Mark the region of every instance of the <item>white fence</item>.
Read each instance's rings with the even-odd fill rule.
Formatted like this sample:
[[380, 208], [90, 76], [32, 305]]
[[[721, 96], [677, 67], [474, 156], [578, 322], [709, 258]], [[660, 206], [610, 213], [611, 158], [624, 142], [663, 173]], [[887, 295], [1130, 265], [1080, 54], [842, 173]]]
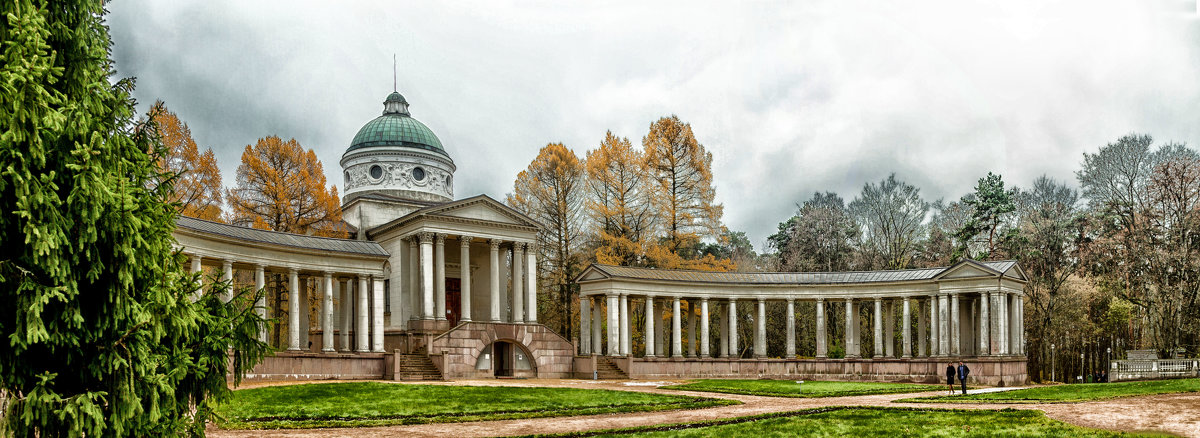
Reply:
[[1116, 360], [1112, 362], [1112, 368], [1110, 372], [1110, 381], [1149, 379], [1175, 377], [1200, 377], [1200, 359], [1158, 359], [1154, 360]]

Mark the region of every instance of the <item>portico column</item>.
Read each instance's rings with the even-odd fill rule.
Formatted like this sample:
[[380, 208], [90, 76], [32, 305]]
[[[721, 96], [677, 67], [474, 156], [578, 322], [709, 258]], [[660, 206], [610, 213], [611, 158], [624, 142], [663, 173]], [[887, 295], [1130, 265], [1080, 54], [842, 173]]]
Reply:
[[894, 343], [895, 299], [890, 299], [885, 302], [884, 321], [884, 343], [885, 356], [889, 358], [895, 357]]
[[687, 308], [688, 314], [688, 341], [687, 356], [694, 358], [696, 357], [696, 323], [694, 299], [689, 299]]
[[537, 291], [537, 282], [536, 243], [529, 243], [526, 249], [526, 263], [525, 267], [527, 272], [525, 277], [526, 295], [526, 304], [525, 323], [536, 323], [538, 306], [536, 293]]
[[1025, 335], [1023, 314], [1024, 302], [1022, 294], [1014, 294], [1014, 299], [1016, 306], [1016, 317], [1015, 315], [1016, 334], [1014, 338], [1016, 345], [1016, 353], [1023, 355], [1025, 354], [1025, 346], [1024, 339]]
[[700, 335], [700, 357], [706, 358], [710, 357], [710, 336], [709, 317], [708, 298], [701, 298]]
[[[410, 296], [411, 312], [410, 319], [422, 319], [422, 315], [424, 306], [422, 300], [421, 283], [420, 252], [420, 245], [418, 236], [413, 236], [406, 242], [409, 249], [408, 266], [407, 270], [408, 276], [408, 289]], [[354, 281], [349, 279], [349, 283], [353, 288]]]
[[761, 297], [757, 299], [757, 314], [755, 320], [756, 325], [754, 350], [755, 350], [754, 356], [757, 358], [766, 358], [765, 321], [765, 299]]
[[[423, 232], [419, 234], [420, 246], [421, 286], [423, 301], [423, 308], [422, 319], [426, 320], [430, 320], [434, 319], [435, 309], [434, 294], [433, 237], [432, 233]], [[371, 292], [363, 282], [362, 294], [367, 295]]]
[[726, 322], [727, 306], [722, 307], [718, 304], [718, 309], [716, 312], [716, 324], [720, 331], [721, 335], [718, 342], [718, 357], [725, 358], [729, 356], [728, 325]]
[[728, 355], [729, 357], [740, 358], [738, 347], [737, 322], [736, 303], [736, 298], [730, 298], [728, 304], [728, 326], [727, 331], [728, 337], [727, 342], [729, 350]]
[[299, 327], [300, 315], [300, 300], [298, 271], [295, 269], [289, 269], [289, 279], [288, 302], [289, 307], [288, 318], [289, 351], [300, 351], [300, 331]]
[[998, 294], [1000, 302], [999, 310], [1001, 310], [1000, 321], [1001, 335], [1000, 339], [1001, 349], [1001, 354], [1006, 355], [1010, 354], [1008, 310], [1008, 303], [1009, 301], [1007, 292], [1002, 291]]
[[606, 295], [607, 301], [607, 331], [608, 345], [607, 354], [610, 356], [616, 356], [620, 354], [619, 319], [619, 307], [617, 295], [611, 294]]
[[580, 294], [579, 301], [580, 329], [579, 327], [579, 355], [586, 355], [591, 353], [590, 324], [590, 297]]
[[433, 276], [434, 294], [435, 299], [434, 320], [446, 320], [445, 274], [445, 234], [437, 233], [434, 242]]
[[827, 358], [827, 333], [825, 317], [824, 300], [823, 298], [816, 298], [816, 357], [819, 358]]
[[992, 354], [990, 342], [990, 310], [989, 308], [990, 294], [985, 291], [980, 293], [980, 297], [979, 340], [979, 347], [980, 355], [988, 355]]
[[459, 237], [460, 245], [460, 305], [461, 321], [466, 322], [472, 321], [471, 294], [470, 246], [472, 237], [463, 235]]
[[356, 352], [368, 352], [370, 347], [369, 342], [369, 299], [370, 293], [368, 287], [368, 279], [364, 276], [358, 276], [357, 301], [357, 324], [355, 332], [356, 348]]
[[790, 359], [796, 357], [796, 347], [795, 318], [794, 299], [789, 296], [786, 300], [786, 339], [785, 358]]
[[874, 336], [874, 358], [880, 358], [884, 356], [882, 328], [882, 298], [874, 298], [874, 311], [873, 320], [874, 324], [873, 328]]
[[346, 280], [340, 279], [337, 281], [341, 286], [341, 301], [340, 342], [342, 351], [351, 351], [350, 337], [349, 335], [352, 327], [353, 315], [353, 306], [354, 298], [352, 287], [354, 282]]
[[[502, 241], [497, 239], [489, 239], [490, 251], [490, 280], [489, 284], [490, 294], [490, 321], [497, 324], [501, 321], [500, 292], [500, 276], [499, 247]], [[599, 318], [596, 318], [596, 322], [595, 327], [600, 327]], [[599, 352], [599, 342], [597, 342], [595, 347], [597, 352]]]
[[[265, 267], [262, 265], [255, 265], [255, 290], [259, 295], [255, 304], [255, 310], [259, 317], [265, 320], [267, 316], [266, 299], [264, 290], [265, 286]], [[267, 326], [265, 323], [260, 330], [258, 338], [260, 342], [267, 342]]]
[[333, 282], [332, 273], [325, 271], [322, 294], [323, 295], [322, 324], [322, 352], [335, 352], [334, 342], [333, 307]]
[[929, 349], [929, 357], [940, 356], [939, 344], [939, 336], [938, 299], [937, 295], [932, 295], [929, 300], [930, 305], [929, 326], [929, 338], [930, 342]]
[[373, 323], [371, 330], [372, 352], [384, 352], [384, 284], [381, 278], [372, 276], [371, 280], [373, 293], [372, 315]]
[[233, 285], [232, 281], [233, 277], [233, 273], [232, 260], [223, 260], [222, 269], [222, 280], [224, 283], [220, 297], [222, 302], [227, 303], [232, 299], [233, 289]]
[[629, 319], [629, 298], [627, 294], [621, 294], [619, 299], [620, 301], [619, 329], [620, 337], [620, 355], [630, 355], [631, 339], [630, 329], [631, 325]]
[[853, 302], [853, 298], [845, 298], [845, 315], [846, 319], [845, 328], [845, 357], [850, 358], [859, 356], [854, 350], [855, 325], [855, 318]]
[[[202, 256], [194, 254], [191, 257], [191, 268], [190, 272], [194, 274], [202, 272]], [[198, 287], [195, 291], [193, 300], [198, 300], [203, 293], [204, 283], [203, 275], [201, 275], [198, 281]]]
[[655, 330], [654, 297], [648, 295], [645, 300], [645, 357], [655, 357]]
[[[511, 278], [511, 322], [520, 323], [524, 321], [524, 291], [522, 273], [522, 262], [524, 251], [524, 243], [518, 242], [514, 242], [512, 246], [511, 269], [512, 267]], [[618, 331], [621, 328], [617, 327]]]
[[939, 312], [938, 316], [939, 328], [939, 348], [938, 346], [939, 355], [946, 356], [950, 354], [950, 343], [949, 298], [947, 294], [941, 294], [939, 297]]
[[682, 356], [681, 322], [681, 305], [679, 295], [671, 298], [672, 308], [671, 343], [671, 357], [677, 358]]
[[596, 355], [603, 354], [603, 343], [601, 331], [602, 327], [601, 302], [600, 303], [601, 297], [595, 296], [595, 302], [592, 303], [592, 316], [591, 327], [592, 331], [591, 354]]
[[911, 337], [911, 329], [910, 325], [911, 317], [911, 298], [907, 296], [903, 297], [902, 318], [902, 339], [903, 337], [902, 354], [902, 358], [912, 358]]
[[926, 345], [927, 339], [927, 325], [926, 314], [922, 305], [923, 300], [919, 299], [916, 301], [917, 305], [916, 312], [918, 316], [917, 333], [918, 351], [916, 356], [923, 357], [927, 357], [927, 350]]
[[957, 356], [961, 356], [960, 331], [960, 323], [959, 300], [959, 295], [956, 293], [950, 295], [950, 311], [951, 315], [950, 322], [950, 339], [951, 345], [950, 354]]

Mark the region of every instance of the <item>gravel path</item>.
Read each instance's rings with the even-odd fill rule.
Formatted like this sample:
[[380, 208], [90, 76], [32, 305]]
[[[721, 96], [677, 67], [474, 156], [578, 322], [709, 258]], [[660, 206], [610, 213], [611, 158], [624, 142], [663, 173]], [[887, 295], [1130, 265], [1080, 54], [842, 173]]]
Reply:
[[[738, 400], [744, 404], [691, 410], [629, 413], [443, 424], [428, 424], [363, 428], [250, 431], [221, 430], [209, 425], [208, 437], [329, 437], [352, 436], [415, 437], [440, 437], [451, 436], [457, 438], [568, 432], [699, 421], [830, 406], [895, 406], [979, 409], [1040, 409], [1052, 418], [1081, 426], [1124, 431], [1159, 431], [1200, 438], [1200, 393], [1159, 395], [1080, 403], [1040, 404], [1001, 404], [891, 403], [897, 399], [945, 393], [940, 392], [820, 398], [785, 398], [699, 392], [662, 390], [650, 384], [673, 384], [678, 382], [669, 380], [653, 382], [634, 381], [539, 380], [476, 380], [438, 383], [449, 385], [482, 386], [524, 386], [590, 388], [687, 395]], [[284, 382], [252, 385], [261, 386], [292, 383]]]

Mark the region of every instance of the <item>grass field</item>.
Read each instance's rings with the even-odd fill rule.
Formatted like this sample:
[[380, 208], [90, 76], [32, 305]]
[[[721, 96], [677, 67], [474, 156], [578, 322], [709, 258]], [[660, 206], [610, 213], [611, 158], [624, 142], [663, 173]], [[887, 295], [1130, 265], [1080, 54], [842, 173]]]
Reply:
[[667, 389], [782, 397], [829, 397], [916, 392], [939, 390], [945, 387], [937, 385], [864, 382], [810, 381], [799, 384], [792, 380], [736, 380], [707, 379], [689, 382], [685, 384], [661, 387]]
[[256, 388], [235, 391], [232, 399], [218, 408], [218, 414], [224, 417], [218, 426], [233, 429], [348, 427], [509, 419], [697, 408], [738, 403], [725, 400], [621, 391], [561, 388], [487, 387], [394, 384], [373, 382], [305, 384]]
[[1051, 403], [1080, 402], [1134, 396], [1172, 393], [1195, 392], [1200, 391], [1200, 379], [1186, 379], [1080, 384], [1056, 385], [990, 393], [950, 396], [921, 397], [898, 400], [896, 402], [930, 402], [953, 403], [969, 402], [990, 403]]
[[632, 436], [655, 437], [756, 437], [830, 436], [943, 437], [982, 437], [1005, 436], [1038, 437], [1120, 437], [1148, 435], [1120, 433], [1079, 427], [1048, 418], [1039, 410], [961, 410], [882, 408], [834, 407], [785, 413], [694, 423], [558, 435], [563, 436]]

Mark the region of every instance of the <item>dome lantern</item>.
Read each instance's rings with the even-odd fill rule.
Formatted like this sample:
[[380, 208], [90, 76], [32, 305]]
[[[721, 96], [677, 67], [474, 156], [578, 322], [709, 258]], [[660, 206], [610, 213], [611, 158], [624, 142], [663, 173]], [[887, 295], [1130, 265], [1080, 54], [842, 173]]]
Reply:
[[405, 98], [399, 92], [393, 92], [385, 98], [383, 115], [396, 114], [407, 116], [411, 116], [408, 109], [408, 104]]

